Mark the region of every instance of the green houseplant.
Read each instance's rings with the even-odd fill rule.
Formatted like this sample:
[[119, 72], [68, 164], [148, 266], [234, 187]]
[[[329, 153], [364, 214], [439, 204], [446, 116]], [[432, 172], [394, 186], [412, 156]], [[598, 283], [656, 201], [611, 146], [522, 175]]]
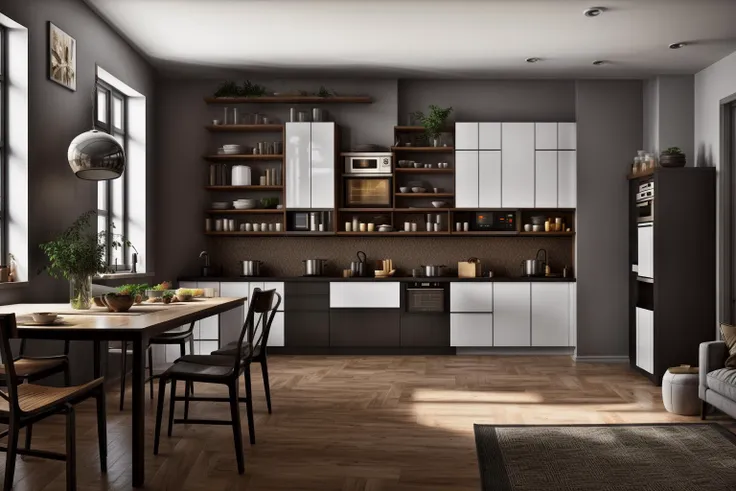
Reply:
[[679, 147], [670, 147], [663, 151], [660, 156], [660, 165], [663, 167], [684, 167], [686, 164], [686, 156]]
[[[97, 216], [95, 211], [88, 211], [80, 216], [72, 225], [53, 240], [39, 245], [48, 258], [48, 265], [44, 268], [51, 277], [58, 278], [62, 277], [68, 280], [70, 284], [70, 304], [73, 309], [88, 310], [91, 306], [92, 299], [91, 290], [92, 276], [110, 271], [105, 259], [105, 255], [107, 248], [107, 238], [104, 232], [97, 232], [92, 219]], [[119, 235], [115, 235], [110, 244], [111, 249], [116, 249], [130, 243]]]
[[427, 136], [433, 146], [440, 146], [440, 135], [446, 127], [447, 120], [453, 109], [452, 107], [445, 108], [441, 108], [435, 105], [429, 105], [429, 114], [425, 115], [421, 110], [414, 113], [414, 118], [421, 123], [425, 130]]

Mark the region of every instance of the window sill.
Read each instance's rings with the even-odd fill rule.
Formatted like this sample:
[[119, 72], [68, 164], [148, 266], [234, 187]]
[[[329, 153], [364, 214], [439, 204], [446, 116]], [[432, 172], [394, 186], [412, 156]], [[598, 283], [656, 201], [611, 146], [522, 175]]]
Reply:
[[29, 282], [27, 281], [19, 281], [17, 282], [6, 282], [0, 283], [0, 291], [7, 290], [22, 288], [29, 286]]
[[127, 272], [123, 272], [119, 273], [115, 273], [103, 274], [97, 276], [93, 278], [93, 282], [107, 281], [111, 281], [125, 279], [141, 279], [155, 276], [154, 272], [133, 273]]

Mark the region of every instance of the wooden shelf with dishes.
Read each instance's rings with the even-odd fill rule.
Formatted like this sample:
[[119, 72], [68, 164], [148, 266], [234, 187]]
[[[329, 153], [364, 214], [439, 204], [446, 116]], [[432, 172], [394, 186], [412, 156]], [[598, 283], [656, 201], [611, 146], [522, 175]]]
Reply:
[[406, 168], [398, 167], [394, 169], [394, 173], [401, 174], [454, 174], [456, 169], [452, 168]]
[[284, 155], [280, 154], [219, 154], [215, 155], [206, 155], [202, 158], [210, 162], [221, 162], [244, 161], [275, 161], [284, 159]]
[[395, 198], [410, 198], [417, 199], [422, 198], [426, 199], [439, 198], [454, 198], [454, 193], [444, 193], [446, 192], [438, 193], [402, 193], [395, 193]]
[[219, 133], [228, 132], [261, 133], [266, 132], [284, 132], [284, 124], [219, 124], [217, 125], [210, 125], [206, 126], [206, 129], [211, 132], [217, 132]]
[[216, 185], [214, 186], [205, 186], [205, 190], [212, 191], [221, 191], [226, 192], [237, 191], [279, 191], [283, 189], [283, 186], [249, 185], [245, 186], [221, 185]]
[[280, 209], [263, 209], [255, 208], [253, 209], [213, 209], [207, 210], [207, 214], [246, 214], [267, 215], [271, 215], [284, 214], [284, 210]]
[[425, 147], [403, 146], [392, 146], [390, 151], [397, 153], [405, 152], [408, 153], [450, 153], [454, 152], [455, 148], [450, 146], [432, 147]]

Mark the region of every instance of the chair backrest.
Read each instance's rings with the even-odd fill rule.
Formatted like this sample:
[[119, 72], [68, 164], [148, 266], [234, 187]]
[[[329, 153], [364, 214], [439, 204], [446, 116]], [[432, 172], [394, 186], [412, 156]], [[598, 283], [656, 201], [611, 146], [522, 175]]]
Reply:
[[240, 355], [235, 357], [235, 369], [238, 373], [242, 365], [250, 359], [261, 350], [265, 348], [272, 321], [281, 302], [281, 296], [274, 290], [263, 291], [259, 288], [255, 288], [252, 293], [250, 300], [248, 312], [239, 337], [237, 346], [239, 347]]
[[0, 391], [0, 397], [8, 402], [11, 414], [20, 411], [17, 392], [18, 380], [14, 366], [14, 360], [10, 345], [10, 339], [17, 338], [17, 328], [15, 314], [0, 314], [0, 354], [5, 370], [5, 379], [7, 392]]

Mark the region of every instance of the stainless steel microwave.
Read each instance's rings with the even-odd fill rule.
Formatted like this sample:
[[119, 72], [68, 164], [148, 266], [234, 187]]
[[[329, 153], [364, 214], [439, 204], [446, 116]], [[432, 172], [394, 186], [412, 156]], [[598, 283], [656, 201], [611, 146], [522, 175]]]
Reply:
[[392, 170], [392, 154], [387, 152], [351, 152], [343, 154], [345, 165], [345, 174], [391, 174]]

